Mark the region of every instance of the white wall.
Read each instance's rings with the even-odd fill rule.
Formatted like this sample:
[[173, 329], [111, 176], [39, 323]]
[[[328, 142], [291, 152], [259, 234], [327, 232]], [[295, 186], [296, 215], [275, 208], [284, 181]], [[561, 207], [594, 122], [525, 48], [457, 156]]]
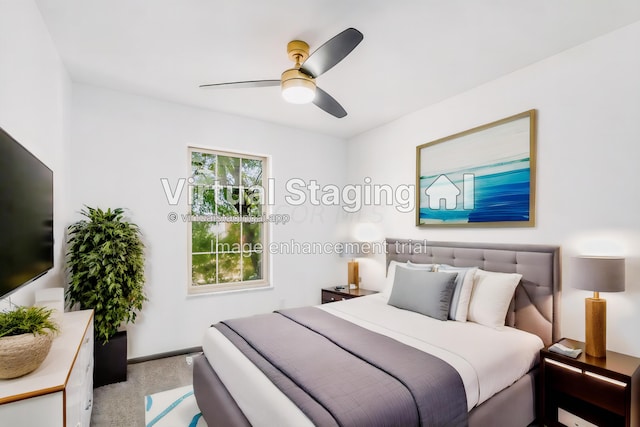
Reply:
[[[626, 293], [602, 295], [608, 300], [608, 348], [640, 356], [640, 337], [635, 329], [640, 322], [640, 196], [638, 188], [640, 148], [640, 56], [636, 53], [640, 42], [640, 21], [455, 97], [349, 140], [349, 180], [358, 181], [369, 175], [374, 182], [394, 185], [415, 183], [415, 149], [418, 145], [531, 109], [538, 110], [537, 226], [533, 228], [444, 229], [415, 227], [414, 213], [400, 214], [392, 207], [371, 207], [360, 213], [358, 220], [374, 222], [381, 236], [459, 241], [535, 243], [561, 245], [563, 257], [562, 335], [578, 339], [584, 339], [584, 299], [589, 293], [572, 289], [572, 273], [569, 257], [590, 251], [626, 255]], [[384, 274], [382, 261], [380, 257], [361, 262], [361, 274], [370, 287], [378, 287]]]
[[[411, 185], [415, 182], [415, 147], [420, 144], [533, 108], [538, 109], [538, 158], [537, 227], [530, 229], [416, 229], [413, 213], [400, 213], [392, 206], [369, 207], [347, 218], [341, 210], [307, 205], [296, 209], [283, 205], [281, 191], [275, 211], [294, 214], [293, 224], [273, 227], [274, 241], [324, 242], [344, 238], [344, 230], [360, 222], [373, 222], [380, 236], [459, 240], [559, 244], [563, 250], [562, 335], [583, 339], [584, 292], [571, 289], [572, 272], [568, 260], [572, 255], [596, 249], [627, 256], [627, 292], [605, 295], [609, 303], [609, 348], [640, 356], [640, 339], [632, 327], [640, 321], [640, 234], [637, 219], [640, 203], [637, 187], [640, 128], [640, 57], [636, 54], [640, 36], [639, 22], [352, 139], [346, 148], [339, 140], [278, 126], [74, 84], [71, 147], [69, 143], [71, 83], [33, 0], [0, 1], [0, 125], [55, 171], [55, 269], [11, 298], [15, 304], [32, 304], [35, 290], [62, 284], [64, 230], [84, 204], [128, 207], [131, 219], [142, 227], [148, 248], [147, 276], [149, 300], [137, 324], [131, 327], [130, 358], [199, 345], [203, 328], [217, 320], [290, 306], [318, 303], [320, 287], [344, 281], [344, 262], [333, 256], [275, 256], [273, 260], [274, 290], [186, 298], [186, 240], [184, 226], [166, 221], [170, 209], [162, 193], [160, 178], [178, 179], [187, 173], [186, 145], [216, 147], [270, 154], [279, 189], [288, 178], [317, 179], [322, 184], [362, 183], [368, 175], [374, 184]], [[361, 273], [366, 287], [379, 287], [383, 273], [381, 258], [361, 260]]]
[[0, 2], [0, 126], [54, 171], [54, 224], [55, 250], [54, 269], [45, 275], [12, 295], [10, 300], [16, 305], [33, 305], [35, 291], [42, 288], [62, 285], [64, 227], [68, 216], [66, 208], [66, 151], [68, 147], [68, 119], [71, 85], [69, 77], [53, 44], [37, 7], [32, 0], [7, 0]]
[[296, 208], [283, 205], [284, 185], [289, 178], [316, 179], [322, 184], [343, 184], [346, 167], [346, 147], [342, 140], [265, 123], [78, 84], [73, 85], [70, 171], [70, 206], [77, 212], [85, 205], [104, 208], [122, 207], [128, 209], [129, 219], [140, 226], [147, 247], [146, 290], [149, 299], [135, 325], [129, 325], [129, 358], [141, 357], [200, 345], [203, 332], [210, 324], [223, 319], [270, 311], [278, 308], [320, 303], [320, 288], [334, 284], [337, 279], [346, 276], [346, 264], [336, 255], [272, 255], [273, 289], [200, 296], [187, 296], [187, 227], [181, 220], [173, 224], [166, 218], [170, 212], [187, 213], [186, 194], [178, 207], [168, 205], [160, 179], [168, 178], [173, 187], [179, 178], [189, 178], [188, 146], [225, 149], [271, 156], [273, 177], [276, 183], [277, 205], [272, 208], [274, 212], [291, 214], [293, 219], [289, 224], [272, 226], [273, 242], [325, 242], [341, 238], [339, 231], [340, 210], [307, 205]]

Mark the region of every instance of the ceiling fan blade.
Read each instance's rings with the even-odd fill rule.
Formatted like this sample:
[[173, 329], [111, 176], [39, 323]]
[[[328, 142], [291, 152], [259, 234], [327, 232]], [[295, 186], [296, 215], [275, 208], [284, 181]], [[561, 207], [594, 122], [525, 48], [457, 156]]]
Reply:
[[318, 87], [316, 87], [315, 97], [314, 98], [313, 103], [320, 108], [326, 112], [338, 118], [344, 118], [347, 114], [346, 110], [331, 96], [329, 94]]
[[231, 82], [199, 85], [200, 88], [209, 89], [216, 89], [239, 88], [252, 88], [263, 87], [280, 86], [281, 82], [280, 80], [255, 80], [253, 81], [247, 81]]
[[299, 70], [312, 77], [315, 78], [329, 70], [347, 56], [363, 39], [363, 34], [359, 31], [353, 28], [349, 28], [335, 36], [329, 40], [312, 53], [301, 66]]

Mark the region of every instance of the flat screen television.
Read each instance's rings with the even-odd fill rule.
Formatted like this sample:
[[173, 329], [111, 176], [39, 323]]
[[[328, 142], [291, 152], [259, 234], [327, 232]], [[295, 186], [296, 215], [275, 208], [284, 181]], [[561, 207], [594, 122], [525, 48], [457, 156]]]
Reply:
[[53, 172], [49, 168], [2, 129], [0, 127], [0, 299], [5, 297], [44, 274], [53, 267], [54, 258], [53, 253], [54, 244], [53, 225]]

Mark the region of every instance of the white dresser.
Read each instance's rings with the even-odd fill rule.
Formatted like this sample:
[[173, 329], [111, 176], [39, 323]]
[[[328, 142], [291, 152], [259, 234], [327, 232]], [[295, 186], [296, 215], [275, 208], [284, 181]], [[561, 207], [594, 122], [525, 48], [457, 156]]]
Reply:
[[50, 352], [41, 366], [31, 373], [19, 378], [8, 380], [0, 380], [0, 424], [9, 426], [34, 427], [88, 427], [90, 423], [93, 393], [93, 312], [89, 310], [64, 313], [62, 317], [61, 332], [54, 340]]

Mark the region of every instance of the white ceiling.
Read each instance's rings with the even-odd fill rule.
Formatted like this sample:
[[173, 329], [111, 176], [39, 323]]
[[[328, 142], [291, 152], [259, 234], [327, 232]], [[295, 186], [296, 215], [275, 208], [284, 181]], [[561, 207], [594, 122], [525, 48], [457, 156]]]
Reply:
[[[447, 98], [640, 19], [640, 0], [258, 0], [36, 0], [47, 27], [73, 80], [170, 101], [259, 119], [345, 138], [350, 137]], [[346, 59], [317, 80], [318, 85], [339, 101], [348, 112], [347, 118], [336, 119], [311, 104], [299, 106], [284, 103], [277, 87], [210, 91], [199, 89], [198, 84], [261, 79], [278, 79], [283, 71], [292, 65], [286, 55], [286, 44], [295, 38], [309, 42], [312, 51], [333, 36], [348, 27], [358, 28], [364, 35], [364, 40]]]

